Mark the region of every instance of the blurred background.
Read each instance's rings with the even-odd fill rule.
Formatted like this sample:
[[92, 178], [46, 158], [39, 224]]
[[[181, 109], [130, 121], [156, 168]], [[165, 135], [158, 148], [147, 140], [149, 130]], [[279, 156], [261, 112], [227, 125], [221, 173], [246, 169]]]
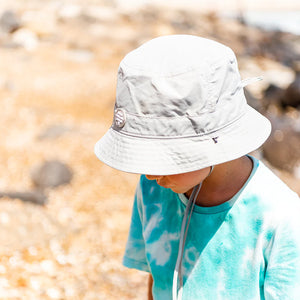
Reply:
[[261, 159], [292, 188], [300, 194], [300, 1], [235, 0], [227, 1], [187, 1], [89, 0], [66, 1], [34, 0], [1, 0], [0, 5], [0, 164], [0, 299], [146, 299], [146, 275], [141, 272], [125, 269], [121, 262], [127, 236], [134, 190], [138, 179], [137, 175], [118, 172], [102, 164], [93, 154], [94, 144], [111, 125], [118, 65], [125, 54], [151, 38], [169, 34], [192, 34], [214, 39], [231, 47], [237, 55], [242, 77], [263, 76], [264, 80], [248, 87], [245, 92], [249, 103], [269, 118], [273, 126], [271, 138], [254, 154]]

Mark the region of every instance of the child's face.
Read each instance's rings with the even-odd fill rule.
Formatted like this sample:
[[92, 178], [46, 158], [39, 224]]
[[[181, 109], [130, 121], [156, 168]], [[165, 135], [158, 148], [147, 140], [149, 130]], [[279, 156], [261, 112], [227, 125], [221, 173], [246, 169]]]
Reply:
[[195, 186], [201, 182], [207, 177], [210, 172], [210, 167], [208, 167], [203, 169], [186, 173], [177, 174], [173, 175], [167, 175], [163, 176], [155, 175], [146, 175], [146, 178], [150, 180], [156, 180], [159, 185], [168, 188], [177, 193], [186, 193], [191, 190], [192, 190], [194, 186]]

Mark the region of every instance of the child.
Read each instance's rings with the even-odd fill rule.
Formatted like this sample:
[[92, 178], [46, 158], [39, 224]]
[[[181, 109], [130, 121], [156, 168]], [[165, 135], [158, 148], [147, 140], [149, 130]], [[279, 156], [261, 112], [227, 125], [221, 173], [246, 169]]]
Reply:
[[150, 299], [160, 300], [179, 299], [191, 300], [200, 299], [210, 300], [271, 299], [300, 299], [300, 211], [299, 198], [259, 160], [247, 154], [261, 146], [270, 134], [271, 127], [269, 121], [247, 104], [243, 91], [246, 81], [241, 81], [235, 56], [231, 49], [217, 42], [195, 36], [183, 35], [173, 35], [154, 39], [131, 52], [124, 58], [119, 67], [116, 100], [113, 124], [106, 134], [95, 146], [95, 152], [99, 159], [110, 166], [122, 171], [143, 174], [137, 187], [133, 208], [131, 225], [123, 263], [128, 267], [150, 272]]

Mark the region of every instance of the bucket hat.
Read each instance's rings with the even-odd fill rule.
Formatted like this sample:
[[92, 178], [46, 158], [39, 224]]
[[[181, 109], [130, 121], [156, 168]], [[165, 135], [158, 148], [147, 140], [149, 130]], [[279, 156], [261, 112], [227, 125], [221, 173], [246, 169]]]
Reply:
[[190, 35], [171, 35], [156, 38], [147, 42], [126, 55], [119, 65], [113, 123], [106, 134], [96, 143], [94, 151], [97, 157], [106, 164], [118, 170], [133, 173], [155, 175], [168, 175], [189, 172], [236, 159], [260, 147], [270, 134], [271, 128], [269, 120], [248, 105], [242, 88], [249, 82], [241, 80], [235, 55], [229, 47], [212, 40]]

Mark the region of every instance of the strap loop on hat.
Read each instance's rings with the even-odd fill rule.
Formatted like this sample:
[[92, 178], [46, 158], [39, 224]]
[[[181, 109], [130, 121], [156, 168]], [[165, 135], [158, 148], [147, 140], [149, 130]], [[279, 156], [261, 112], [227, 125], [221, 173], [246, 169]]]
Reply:
[[244, 87], [248, 85], [256, 82], [259, 81], [263, 80], [263, 77], [261, 76], [257, 76], [259, 77], [255, 77], [247, 78], [241, 81], [241, 87]]

